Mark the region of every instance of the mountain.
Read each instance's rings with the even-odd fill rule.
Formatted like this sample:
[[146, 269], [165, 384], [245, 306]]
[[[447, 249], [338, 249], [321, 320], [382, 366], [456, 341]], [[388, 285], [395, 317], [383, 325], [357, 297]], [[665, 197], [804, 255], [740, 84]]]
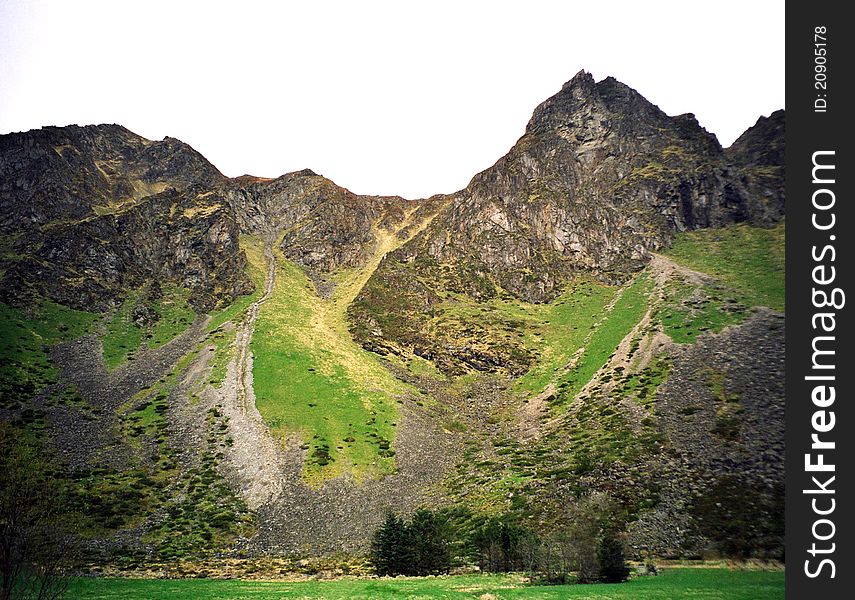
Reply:
[[691, 556], [710, 551], [731, 555], [777, 556], [782, 548], [784, 111], [762, 118], [726, 150], [691, 115], [669, 116], [624, 84], [581, 72], [536, 109], [522, 137], [507, 154], [456, 193], [423, 199], [357, 195], [308, 169], [273, 178], [226, 178], [200, 154], [179, 140], [149, 141], [117, 125], [55, 127], [0, 136], [0, 307], [2, 314], [0, 437], [35, 446], [51, 459], [50, 474], [68, 494], [68, 510], [94, 561], [164, 560], [228, 552], [230, 556], [362, 553], [386, 510], [408, 513], [420, 506], [444, 507], [459, 526], [471, 529], [498, 515], [547, 533], [579, 506], [606, 506], [609, 523], [623, 531], [634, 555]]
[[[766, 227], [782, 219], [784, 207], [782, 186], [782, 155], [772, 156], [778, 166], [748, 157], [767, 147], [769, 134], [783, 140], [783, 112], [777, 113], [745, 133], [729, 154], [722, 150], [714, 136], [702, 129], [691, 114], [670, 118], [630, 88], [610, 78], [596, 84], [590, 74], [582, 72], [536, 109], [521, 140], [494, 166], [475, 176], [466, 189], [443, 200], [446, 206], [423, 233], [388, 258], [363, 291], [352, 312], [355, 337], [372, 350], [391, 343], [409, 346], [435, 357], [442, 342], [425, 330], [428, 308], [436, 304], [435, 290], [445, 288], [479, 299], [490, 299], [503, 291], [520, 300], [540, 303], [553, 300], [574, 273], [589, 272], [603, 282], [618, 282], [642, 268], [650, 259], [650, 252], [669, 246], [676, 232], [740, 222]], [[435, 359], [457, 366], [475, 360], [520, 374], [531, 362], [508, 347], [508, 340], [496, 340], [473, 358], [451, 348]], [[391, 280], [412, 304], [395, 300], [391, 311], [385, 312], [383, 298]], [[423, 275], [415, 279], [403, 274], [409, 269]], [[436, 273], [436, 265], [442, 265], [442, 275]], [[392, 328], [379, 325], [390, 321]]]
[[211, 187], [227, 179], [190, 146], [171, 138], [153, 143], [119, 126], [50, 127], [37, 131], [3, 136], [0, 140], [0, 211], [3, 252], [2, 299], [11, 304], [21, 304], [37, 294], [76, 308], [105, 310], [130, 289], [153, 277], [192, 289], [192, 304], [206, 310], [252, 289], [244, 273], [246, 265], [238, 249], [238, 230], [233, 212], [206, 199]]

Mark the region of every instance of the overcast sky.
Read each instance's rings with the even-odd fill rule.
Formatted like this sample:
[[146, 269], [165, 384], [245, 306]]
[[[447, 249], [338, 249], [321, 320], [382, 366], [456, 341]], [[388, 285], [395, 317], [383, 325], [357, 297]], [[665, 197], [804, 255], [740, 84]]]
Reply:
[[691, 113], [726, 146], [758, 118], [784, 106], [784, 1], [546, 1], [314, 2], [67, 1], [0, 0], [0, 133], [64, 124], [119, 123], [151, 140], [173, 135], [192, 145], [228, 176], [251, 174], [270, 177], [309, 167], [359, 194], [398, 194], [411, 198], [456, 191], [505, 153], [516, 142], [536, 105], [553, 94], [581, 68], [599, 80], [610, 75], [631, 86], [669, 114]]

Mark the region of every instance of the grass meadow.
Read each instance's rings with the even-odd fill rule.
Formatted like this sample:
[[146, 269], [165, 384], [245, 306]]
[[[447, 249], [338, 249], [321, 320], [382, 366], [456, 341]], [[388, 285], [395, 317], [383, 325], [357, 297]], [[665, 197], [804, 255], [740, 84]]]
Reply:
[[385, 600], [389, 599], [496, 600], [673, 600], [692, 599], [715, 600], [772, 600], [784, 598], [784, 571], [739, 570], [720, 568], [673, 568], [661, 570], [661, 575], [637, 578], [622, 584], [543, 586], [529, 585], [518, 575], [470, 575], [417, 578], [310, 580], [297, 582], [278, 582], [196, 579], [165, 580], [161, 579], [124, 579], [92, 578], [74, 580], [69, 590], [69, 597], [84, 599], [115, 600], [145, 599], [150, 600], [286, 600]]

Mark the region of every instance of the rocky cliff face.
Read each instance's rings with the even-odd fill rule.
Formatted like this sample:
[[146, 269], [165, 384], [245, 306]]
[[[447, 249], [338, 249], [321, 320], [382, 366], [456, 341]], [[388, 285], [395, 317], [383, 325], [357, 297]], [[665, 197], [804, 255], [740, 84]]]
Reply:
[[[542, 302], [554, 298], [571, 275], [583, 270], [607, 281], [619, 280], [646, 264], [650, 251], [668, 244], [675, 231], [746, 221], [761, 225], [771, 225], [783, 215], [783, 111], [761, 119], [727, 151], [689, 115], [670, 117], [628, 87], [611, 78], [596, 82], [582, 71], [536, 109], [520, 141], [492, 167], [474, 177], [468, 187], [452, 195], [421, 202], [422, 210], [438, 213], [429, 227], [384, 261], [365, 293], [385, 280], [405, 280], [404, 288], [423, 307], [432, 305], [431, 288], [450, 288], [481, 300], [503, 292], [527, 301]], [[376, 244], [371, 225], [379, 221], [392, 225], [401, 221], [410, 203], [398, 197], [358, 196], [307, 169], [272, 180], [244, 177], [228, 180], [199, 154], [179, 140], [149, 141], [118, 125], [54, 127], [0, 137], [0, 228], [5, 265], [4, 298], [9, 301], [31, 289], [77, 306], [106, 306], [125, 287], [157, 274], [193, 289], [199, 306], [209, 306], [248, 288], [237, 251], [233, 262], [225, 258], [237, 245], [237, 233], [280, 235], [283, 253], [316, 276], [364, 263]], [[442, 281], [429, 277], [422, 286], [401, 272], [404, 264], [443, 265]], [[191, 229], [222, 233], [207, 245], [177, 247], [197, 237]], [[205, 222], [170, 222], [162, 209], [170, 201], [170, 214], [202, 216]], [[372, 316], [354, 310], [358, 333], [375, 329]], [[105, 241], [113, 240], [150, 249], [131, 252], [115, 249]], [[67, 292], [51, 293], [50, 277], [73, 288]], [[160, 223], [154, 232], [134, 227], [146, 221]], [[370, 347], [382, 346], [378, 340], [359, 336]], [[156, 233], [161, 239], [147, 243], [147, 235]], [[79, 250], [68, 238], [79, 238]]]
[[198, 310], [207, 311], [253, 289], [245, 273], [246, 262], [238, 243], [238, 227], [229, 206], [210, 202], [203, 188], [191, 187], [182, 193], [170, 188], [120, 212], [95, 216], [71, 223], [61, 223], [32, 231], [24, 241], [14, 244], [13, 248], [20, 253], [7, 262], [2, 281], [2, 299], [10, 304], [19, 304], [36, 294], [66, 305], [85, 310], [107, 310], [132, 290], [151, 280], [172, 282], [191, 291], [191, 302]]
[[244, 272], [246, 262], [238, 246], [238, 226], [232, 207], [211, 197], [210, 188], [226, 180], [218, 170], [188, 145], [169, 137], [160, 142], [149, 141], [117, 125], [81, 127], [49, 128], [25, 133], [0, 136], [0, 233], [2, 240], [2, 300], [12, 304], [25, 303], [36, 294], [76, 308], [104, 310], [151, 277], [170, 281], [192, 290], [192, 304], [205, 311], [252, 288]]
[[129, 203], [162, 191], [169, 187], [182, 190], [193, 184], [209, 185], [225, 179], [219, 171], [190, 146], [171, 137], [158, 142], [147, 140], [118, 125], [47, 127], [37, 130], [0, 136], [0, 234], [24, 231], [56, 221], [71, 221], [97, 215], [99, 207], [109, 207], [119, 203]]
[[737, 166], [744, 179], [745, 184], [761, 205], [774, 214], [783, 215], [785, 171], [785, 114], [783, 110], [777, 110], [768, 117], [760, 117], [755, 125], [742, 134], [731, 147], [725, 149], [725, 155], [731, 163]]
[[[355, 335], [369, 348], [413, 348], [436, 355], [437, 340], [424, 334], [425, 317], [436, 304], [435, 291], [441, 288], [483, 300], [505, 293], [536, 304], [554, 299], [571, 275], [585, 271], [606, 282], [620, 281], [647, 264], [650, 251], [669, 245], [675, 232], [742, 222], [769, 227], [783, 217], [783, 111], [761, 120], [726, 152], [691, 114], [669, 117], [631, 88], [609, 77], [597, 83], [583, 70], [537, 108], [518, 143], [492, 167], [475, 176], [465, 189], [449, 197], [429, 227], [383, 262], [352, 310]], [[385, 309], [381, 299], [392, 286], [410, 300]], [[505, 352], [497, 347], [486, 350], [486, 364], [500, 362]], [[414, 269], [423, 275], [416, 278], [407, 272]], [[387, 331], [381, 323], [397, 323]], [[467, 353], [454, 347], [450, 354]]]
[[[757, 166], [749, 149], [761, 145], [757, 137], [782, 139], [783, 132], [758, 123], [764, 134], [746, 133], [733, 153], [725, 153], [714, 136], [701, 128], [692, 114], [669, 117], [635, 91], [610, 77], [596, 84], [590, 74], [582, 72], [536, 109], [523, 137], [496, 165], [475, 176], [417, 243], [413, 243], [404, 257], [425, 255], [441, 262], [475, 261], [482, 264], [502, 288], [526, 300], [538, 302], [553, 298], [564, 277], [554, 275], [582, 269], [602, 274], [630, 272], [646, 262], [649, 251], [669, 243], [673, 232], [745, 221], [758, 225], [771, 225], [783, 215], [782, 197], [770, 204], [757, 198], [758, 179], [746, 165]], [[771, 154], [766, 160], [781, 159]]]
[[281, 236], [280, 246], [286, 257], [301, 265], [311, 273], [324, 275], [337, 269], [362, 265], [372, 252], [375, 240], [372, 230], [373, 224], [379, 221], [381, 227], [388, 228], [402, 220], [408, 204], [403, 198], [357, 195], [308, 169], [269, 180], [247, 177], [237, 178], [221, 188], [221, 193], [239, 217], [242, 232], [254, 235]]

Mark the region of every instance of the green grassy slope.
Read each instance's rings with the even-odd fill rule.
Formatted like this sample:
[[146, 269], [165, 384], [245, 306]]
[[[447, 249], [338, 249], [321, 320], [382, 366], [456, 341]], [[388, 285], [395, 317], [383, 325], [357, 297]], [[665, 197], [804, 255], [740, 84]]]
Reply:
[[750, 306], [765, 306], [780, 311], [784, 311], [784, 240], [785, 224], [782, 220], [774, 228], [766, 229], [740, 224], [718, 229], [707, 229], [678, 234], [673, 246], [662, 253], [679, 263], [712, 276], [735, 290], [740, 301]]
[[[252, 340], [254, 390], [258, 408], [274, 434], [284, 441], [291, 434], [299, 435], [308, 453], [305, 475], [308, 481], [315, 482], [347, 472], [359, 478], [393, 472], [395, 463], [393, 446], [397, 415], [396, 394], [403, 393], [404, 386], [382, 367], [378, 361], [354, 342], [347, 333], [344, 310], [353, 291], [353, 281], [364, 275], [357, 271], [341, 274], [333, 297], [325, 300], [316, 295], [313, 284], [298, 267], [277, 255], [276, 282], [272, 297], [261, 307]], [[260, 247], [247, 245], [250, 262], [261, 264], [263, 260]]]
[[118, 310], [112, 316], [106, 326], [106, 333], [102, 339], [104, 361], [108, 369], [113, 369], [130, 358], [143, 342], [149, 347], [155, 348], [166, 343], [187, 329], [195, 318], [196, 314], [188, 302], [189, 292], [185, 289], [172, 285], [167, 285], [161, 290], [159, 285], [154, 293], [150, 285], [130, 293]]
[[525, 305], [520, 309], [537, 314], [541, 321], [541, 325], [527, 335], [527, 340], [531, 346], [537, 348], [537, 359], [529, 370], [514, 383], [520, 391], [539, 393], [550, 383], [556, 381], [573, 356], [584, 346], [587, 338], [617, 290], [593, 281], [583, 279], [572, 283], [565, 292], [549, 305]]
[[26, 404], [33, 395], [56, 380], [56, 369], [50, 360], [47, 349], [60, 342], [75, 339], [90, 331], [97, 317], [93, 314], [68, 308], [49, 301], [44, 301], [28, 311], [10, 307], [0, 302], [0, 401], [4, 407], [12, 408]]
[[652, 287], [650, 279], [643, 273], [626, 287], [612, 309], [602, 320], [589, 339], [579, 360], [568, 374], [559, 378], [559, 389], [563, 389], [565, 397], [571, 399], [586, 385], [610, 357], [624, 337], [628, 335], [646, 312], [648, 304], [648, 296]]

